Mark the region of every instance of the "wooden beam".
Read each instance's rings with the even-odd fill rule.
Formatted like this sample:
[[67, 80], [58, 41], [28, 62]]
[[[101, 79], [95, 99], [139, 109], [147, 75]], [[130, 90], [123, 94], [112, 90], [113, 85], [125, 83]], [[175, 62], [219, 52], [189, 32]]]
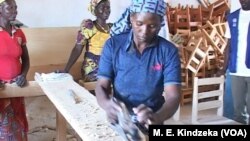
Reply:
[[[87, 90], [71, 79], [58, 80], [54, 81], [45, 81], [39, 80], [39, 76], [36, 75], [36, 80], [50, 100], [61, 114], [71, 126], [84, 141], [103, 141], [105, 140], [120, 141], [124, 139], [116, 133], [110, 126], [106, 118], [106, 114], [104, 110], [100, 108], [95, 97]], [[73, 91], [75, 95], [81, 99], [81, 103], [76, 103], [74, 96], [71, 95], [69, 91]], [[57, 129], [58, 127], [60, 123], [58, 123]]]
[[28, 81], [26, 86], [22, 87], [22, 88], [18, 86], [14, 83], [10, 84], [5, 84], [4, 88], [0, 89], [0, 98], [4, 98], [19, 97], [23, 97], [40, 96], [45, 95], [41, 88], [36, 81]]

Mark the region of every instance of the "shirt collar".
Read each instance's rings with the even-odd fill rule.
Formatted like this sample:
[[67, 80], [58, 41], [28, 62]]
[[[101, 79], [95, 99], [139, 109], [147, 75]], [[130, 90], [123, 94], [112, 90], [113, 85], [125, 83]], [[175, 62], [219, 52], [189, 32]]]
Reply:
[[[11, 30], [12, 36], [16, 31], [16, 27], [14, 26], [12, 26], [12, 32]], [[0, 28], [0, 32], [5, 31], [1, 26]]]
[[132, 30], [130, 30], [129, 35], [126, 42], [126, 47], [125, 48], [127, 52], [132, 45], [133, 41], [133, 34]]
[[[129, 33], [129, 35], [126, 42], [125, 41], [126, 46], [126, 48], [125, 46], [126, 51], [134, 51], [135, 50], [135, 46], [133, 40], [133, 33], [132, 28]], [[147, 47], [156, 47], [159, 41], [159, 36], [157, 36], [153, 43], [152, 43]]]

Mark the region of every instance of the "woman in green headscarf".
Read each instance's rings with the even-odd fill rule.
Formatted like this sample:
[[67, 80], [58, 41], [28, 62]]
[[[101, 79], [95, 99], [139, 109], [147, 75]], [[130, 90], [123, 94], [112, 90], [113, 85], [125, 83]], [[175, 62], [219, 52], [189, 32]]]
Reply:
[[78, 36], [77, 37], [75, 46], [72, 51], [69, 59], [67, 63], [63, 72], [67, 72], [68, 73], [73, 65], [81, 54], [84, 47], [85, 47], [86, 51], [84, 57], [81, 70], [82, 76], [82, 77], [85, 82], [94, 81], [96, 80], [96, 75], [98, 67], [99, 60], [103, 45], [105, 42], [110, 36], [109, 32], [112, 25], [111, 23], [106, 23], [107, 19], [109, 18], [110, 12], [110, 1], [108, 0], [91, 0], [90, 3], [88, 10], [95, 16], [96, 16], [96, 20], [93, 21], [89, 19], [85, 19], [81, 24], [80, 29], [78, 32]]

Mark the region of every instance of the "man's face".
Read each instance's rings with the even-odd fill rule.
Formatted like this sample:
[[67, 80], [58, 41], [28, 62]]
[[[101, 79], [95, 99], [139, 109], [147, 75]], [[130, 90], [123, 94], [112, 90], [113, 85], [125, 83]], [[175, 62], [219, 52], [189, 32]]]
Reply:
[[239, 0], [240, 3], [243, 10], [250, 10], [250, 0]]
[[111, 12], [110, 7], [110, 2], [108, 0], [100, 2], [96, 8], [95, 12], [96, 16], [97, 17], [101, 19], [106, 20], [108, 19], [110, 15], [110, 10]]
[[132, 30], [133, 28], [135, 38], [140, 42], [151, 42], [153, 38], [157, 36], [158, 32], [160, 31], [161, 25], [161, 18], [159, 15], [151, 13], [147, 13], [143, 12], [144, 13], [136, 13], [132, 14], [130, 18], [131, 18]]
[[6, 0], [6, 1], [2, 3], [1, 10], [0, 10], [2, 18], [3, 17], [9, 21], [14, 21], [16, 19], [17, 13], [17, 6], [15, 1], [13, 0]]

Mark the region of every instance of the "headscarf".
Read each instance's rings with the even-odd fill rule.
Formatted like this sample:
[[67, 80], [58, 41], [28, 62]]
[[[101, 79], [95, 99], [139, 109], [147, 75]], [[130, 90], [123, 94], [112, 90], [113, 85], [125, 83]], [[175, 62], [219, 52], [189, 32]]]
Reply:
[[[91, 0], [89, 5], [88, 9], [95, 17], [95, 12], [94, 12], [97, 5], [102, 1], [104, 0]], [[109, 1], [111, 0], [107, 0]]]
[[5, 1], [6, 0], [0, 0], [0, 4]]
[[[132, 0], [132, 3], [129, 8], [127, 8], [118, 21], [114, 23], [110, 31], [111, 36], [119, 34], [124, 32], [128, 32], [132, 27], [131, 26], [130, 17], [130, 13], [147, 12], [156, 14], [162, 16], [160, 17], [165, 17], [164, 16], [166, 12], [166, 8], [167, 4], [163, 1], [165, 0]], [[164, 26], [165, 23], [163, 18], [162, 19], [162, 24], [160, 25]]]

